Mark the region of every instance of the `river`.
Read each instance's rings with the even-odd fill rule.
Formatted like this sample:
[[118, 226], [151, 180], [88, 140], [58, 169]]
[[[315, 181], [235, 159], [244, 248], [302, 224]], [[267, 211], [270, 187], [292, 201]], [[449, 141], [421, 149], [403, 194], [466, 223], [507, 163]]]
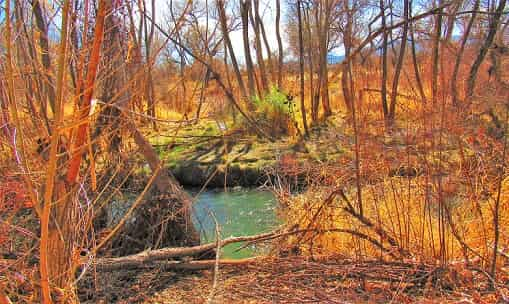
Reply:
[[[213, 213], [220, 227], [220, 233], [222, 239], [232, 236], [244, 236], [257, 234], [272, 231], [280, 222], [277, 217], [276, 210], [277, 202], [274, 196], [270, 191], [255, 189], [243, 189], [213, 190], [207, 190], [199, 195], [197, 200], [193, 206], [193, 221], [196, 228], [200, 231], [202, 243], [207, 243], [215, 240], [215, 225], [213, 217], [209, 214]], [[263, 251], [263, 248], [258, 248], [248, 247], [239, 251], [236, 250], [243, 245], [239, 243], [237, 244], [231, 244], [223, 248], [221, 255], [222, 258], [231, 258], [235, 259], [249, 257], [258, 254]], [[196, 191], [190, 190], [191, 194], [195, 195]]]

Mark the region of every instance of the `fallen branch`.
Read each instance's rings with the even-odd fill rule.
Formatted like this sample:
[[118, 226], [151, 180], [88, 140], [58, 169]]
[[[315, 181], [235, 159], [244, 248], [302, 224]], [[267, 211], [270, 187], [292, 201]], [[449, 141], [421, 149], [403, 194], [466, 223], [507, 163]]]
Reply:
[[110, 263], [106, 263], [105, 259], [99, 259], [100, 263], [96, 264], [97, 270], [102, 271], [108, 271], [121, 270], [145, 268], [152, 268], [156, 267], [165, 270], [200, 270], [211, 269], [215, 267], [217, 262], [217, 266], [233, 266], [244, 265], [258, 261], [261, 257], [252, 257], [254, 258], [236, 259], [202, 260], [180, 261], [149, 261], [143, 264], [133, 264], [135, 263], [128, 264]]
[[[223, 247], [231, 243], [246, 242], [250, 243], [264, 241], [304, 232], [310, 232], [310, 228], [302, 230], [295, 229], [288, 231], [274, 231], [267, 233], [252, 236], [232, 237], [224, 240], [197, 246], [185, 247], [165, 248], [154, 250], [150, 250], [127, 256], [111, 258], [100, 258], [95, 261], [95, 265], [98, 269], [109, 270], [144, 267], [153, 265], [155, 261], [159, 261], [179, 257], [193, 256], [204, 252]], [[339, 193], [347, 205], [343, 209], [359, 220], [362, 224], [371, 229], [394, 248], [398, 251], [401, 256], [409, 256], [409, 252], [400, 247], [397, 241], [392, 237], [381, 227], [374, 224], [367, 218], [357, 213], [342, 190], [333, 192], [332, 197]], [[382, 243], [367, 235], [357, 231], [345, 229], [332, 229], [328, 232], [337, 232], [348, 233], [366, 240], [385, 251], [394, 257], [392, 250], [384, 247]], [[168, 267], [186, 269], [196, 269], [192, 267], [202, 267], [209, 268], [201, 264], [177, 261], [168, 261]]]
[[153, 264], [153, 262], [172, 258], [190, 256], [196, 255], [213, 249], [218, 247], [223, 247], [229, 244], [233, 243], [266, 239], [271, 238], [277, 235], [276, 232], [268, 232], [270, 233], [261, 234], [253, 236], [235, 237], [228, 238], [218, 243], [215, 242], [197, 246], [185, 247], [167, 248], [145, 251], [140, 253], [122, 257], [110, 258], [100, 258], [95, 261], [95, 265], [98, 269], [111, 270], [115, 269], [134, 268], [142, 267], [148, 265]]
[[356, 219], [365, 226], [371, 229], [383, 239], [387, 241], [393, 248], [396, 248], [402, 257], [406, 257], [410, 256], [410, 253], [399, 245], [398, 241], [393, 237], [385, 230], [381, 226], [374, 223], [368, 218], [356, 211], [352, 204], [346, 196], [343, 190], [339, 190], [339, 193], [342, 199], [347, 205], [342, 209], [348, 213]]
[[[329, 233], [335, 232], [340, 233], [348, 233], [368, 241], [393, 257], [396, 258], [393, 251], [383, 246], [382, 244], [372, 237], [355, 230], [337, 228], [337, 229], [300, 229], [279, 232], [277, 231], [251, 236], [237, 237], [232, 237], [219, 242], [215, 242], [197, 246], [187, 247], [166, 248], [155, 250], [151, 250], [127, 256], [111, 258], [99, 258], [94, 263], [97, 269], [104, 271], [122, 269], [131, 269], [147, 267], [154, 267], [156, 262], [172, 258], [179, 258], [196, 255], [214, 249], [221, 248], [229, 244], [241, 242], [247, 242], [248, 245], [258, 242], [266, 241], [291, 235], [310, 232]], [[182, 261], [166, 261], [161, 265], [174, 269], [205, 269], [214, 266], [215, 260], [203, 260], [190, 262]], [[219, 265], [230, 264], [238, 263], [243, 264], [248, 260], [219, 260]], [[246, 246], [240, 247], [245, 248]]]

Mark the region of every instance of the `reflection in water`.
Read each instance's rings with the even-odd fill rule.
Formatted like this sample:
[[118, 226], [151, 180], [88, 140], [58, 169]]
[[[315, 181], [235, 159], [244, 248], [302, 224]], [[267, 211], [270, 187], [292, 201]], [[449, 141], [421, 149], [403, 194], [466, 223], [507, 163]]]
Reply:
[[[194, 206], [194, 214], [193, 221], [198, 230], [200, 230], [202, 243], [207, 243], [215, 240], [215, 226], [213, 218], [210, 216], [210, 212], [214, 214], [220, 226], [221, 239], [233, 236], [242, 236], [253, 235], [270, 231], [278, 225], [278, 221], [275, 209], [277, 204], [273, 194], [269, 191], [251, 189], [231, 190], [227, 192], [215, 190], [207, 191], [201, 194]], [[236, 252], [234, 251], [243, 245], [239, 243], [229, 245], [223, 248], [222, 255], [223, 258], [243, 258], [253, 256], [256, 252], [255, 248], [246, 248]]]

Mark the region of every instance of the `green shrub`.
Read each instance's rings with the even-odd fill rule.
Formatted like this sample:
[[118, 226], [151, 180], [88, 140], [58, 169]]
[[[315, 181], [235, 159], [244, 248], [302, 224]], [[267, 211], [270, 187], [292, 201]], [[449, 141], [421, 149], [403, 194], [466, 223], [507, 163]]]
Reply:
[[276, 87], [272, 87], [268, 93], [263, 98], [255, 97], [253, 101], [256, 111], [256, 120], [263, 125], [271, 134], [273, 136], [289, 135], [292, 131], [294, 127], [293, 111], [295, 106], [293, 100], [290, 100], [284, 92], [279, 91]]

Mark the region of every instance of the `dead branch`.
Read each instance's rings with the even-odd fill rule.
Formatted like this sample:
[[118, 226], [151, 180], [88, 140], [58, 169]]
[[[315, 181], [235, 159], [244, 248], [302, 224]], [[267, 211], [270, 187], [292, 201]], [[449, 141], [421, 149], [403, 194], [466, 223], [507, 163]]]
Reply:
[[223, 247], [229, 244], [239, 242], [261, 240], [276, 236], [276, 232], [271, 232], [253, 236], [241, 237], [233, 237], [223, 240], [218, 244], [214, 242], [198, 246], [186, 247], [164, 248], [162, 249], [145, 251], [137, 254], [115, 258], [100, 258], [95, 261], [95, 264], [98, 269], [105, 269], [109, 270], [131, 268], [136, 268], [152, 264], [155, 261], [165, 260], [171, 258], [190, 256], [196, 255], [213, 249], [217, 247]]
[[261, 259], [260, 257], [252, 257], [254, 258], [236, 259], [220, 259], [216, 261], [215, 259], [211, 260], [201, 260], [179, 261], [154, 261], [146, 263], [142, 265], [128, 264], [130, 265], [108, 264], [97, 264], [97, 270], [102, 271], [109, 271], [133, 269], [146, 268], [152, 268], [156, 267], [160, 269], [167, 270], [199, 270], [212, 269], [215, 267], [216, 263], [221, 266], [236, 266], [245, 265], [249, 264], [254, 263]]
[[383, 239], [387, 241], [392, 247], [397, 248], [401, 256], [410, 256], [409, 252], [401, 247], [396, 239], [393, 237], [379, 225], [374, 224], [370, 219], [361, 214], [356, 211], [344, 192], [343, 190], [340, 190], [339, 193], [342, 199], [346, 204], [346, 206], [342, 208], [365, 226], [372, 229], [376, 233]]

